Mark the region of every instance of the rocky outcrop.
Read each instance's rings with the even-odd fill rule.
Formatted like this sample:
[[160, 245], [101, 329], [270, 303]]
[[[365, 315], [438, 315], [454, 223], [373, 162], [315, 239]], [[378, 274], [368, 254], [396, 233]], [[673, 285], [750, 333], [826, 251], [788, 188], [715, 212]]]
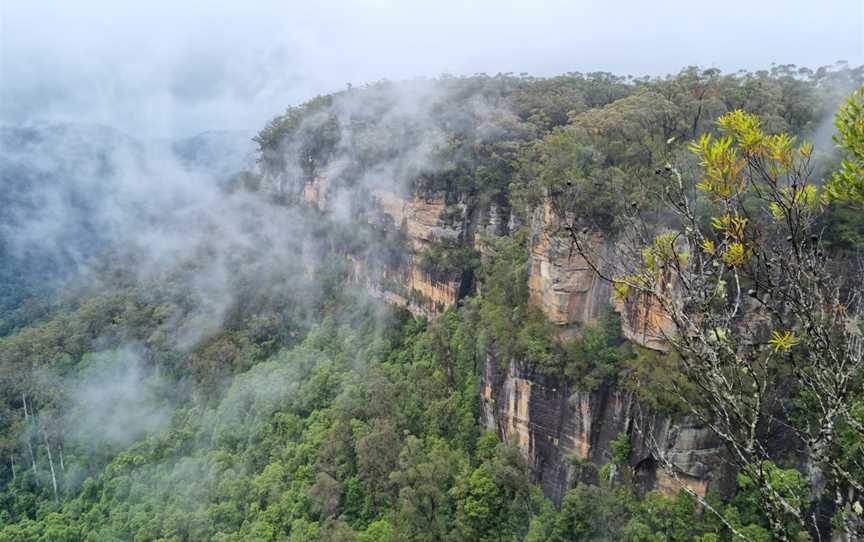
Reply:
[[445, 239], [454, 239], [459, 237], [461, 230], [451, 227], [445, 227], [441, 222], [440, 218], [446, 207], [443, 195], [439, 195], [428, 197], [414, 196], [410, 198], [403, 198], [395, 193], [381, 189], [376, 189], [371, 191], [373, 210], [369, 219], [379, 222], [385, 220], [401, 231], [409, 238], [413, 250], [418, 253], [429, 248], [432, 243]]
[[303, 199], [307, 206], [325, 212], [330, 210], [330, 181], [324, 177], [315, 177], [315, 178], [303, 184]]
[[[529, 284], [530, 300], [543, 311], [552, 322], [559, 326], [563, 337], [571, 336], [578, 325], [595, 323], [599, 316], [610, 306], [612, 289], [608, 282], [600, 278], [586, 259], [574, 249], [561, 221], [553, 212], [550, 205], [546, 204], [534, 210], [531, 226], [531, 249], [529, 263]], [[613, 308], [622, 315], [622, 333], [628, 339], [646, 348], [666, 352], [669, 348], [667, 338], [674, 330], [674, 325], [656, 301], [645, 294], [624, 302], [615, 302]], [[616, 250], [598, 233], [593, 238], [588, 248], [596, 259], [594, 264], [601, 265], [610, 260], [610, 253]]]
[[351, 279], [355, 284], [362, 284], [370, 295], [383, 299], [393, 305], [405, 308], [415, 316], [432, 317], [458, 301], [460, 294], [461, 280], [438, 281], [409, 260], [396, 266], [387, 267], [371, 273], [364, 261], [352, 256], [349, 260], [352, 268]]
[[426, 307], [430, 313], [439, 313], [459, 300], [460, 279], [438, 281], [429, 274], [420, 269], [416, 264], [412, 263], [411, 270], [411, 278], [409, 286], [417, 302]]
[[[611, 461], [610, 442], [623, 433], [629, 438], [631, 449], [629, 461], [634, 481], [641, 490], [658, 490], [668, 495], [675, 495], [684, 487], [704, 496], [711, 488], [726, 493], [734, 484], [734, 477], [722, 460], [723, 452], [715, 436], [705, 427], [686, 419], [674, 421], [641, 405], [628, 392], [605, 388], [594, 391], [582, 390], [565, 380], [533, 373], [515, 362], [502, 365], [490, 356], [485, 364], [482, 380], [482, 421], [487, 428], [516, 443], [546, 495], [559, 503], [569, 488], [580, 480], [591, 481], [601, 467]], [[530, 298], [560, 330], [563, 337], [577, 333], [580, 325], [594, 323], [612, 303], [611, 285], [599, 278], [590, 263], [573, 249], [563, 224], [547, 204], [534, 210], [530, 225], [529, 286]], [[669, 347], [666, 337], [673, 332], [674, 326], [656, 301], [647, 296], [635, 296], [612, 307], [621, 314], [622, 332], [626, 338], [644, 347], [666, 352]], [[595, 235], [589, 248], [597, 263], [609, 261], [614, 255], [615, 247], [600, 235]]]
[[[676, 494], [684, 485], [703, 496], [710, 488], [727, 492], [732, 477], [725, 469], [719, 444], [708, 429], [685, 420], [674, 422], [641, 406], [627, 393], [609, 388], [591, 392], [581, 390], [564, 381], [524, 371], [515, 362], [502, 369], [491, 355], [485, 364], [482, 380], [481, 415], [483, 424], [503, 438], [515, 441], [532, 470], [535, 481], [541, 485], [546, 495], [559, 504], [568, 489], [579, 480], [590, 478], [591, 474], [611, 460], [610, 442], [623, 433], [629, 436], [631, 446], [630, 463], [638, 486], [644, 490], [657, 489], [668, 495]], [[674, 476], [659, 465], [660, 453], [674, 466]], [[595, 468], [586, 470], [585, 465], [591, 465]]]
[[[611, 289], [607, 283], [599, 278], [583, 257], [572, 250], [568, 239], [543, 232], [532, 245], [530, 254], [529, 287], [531, 301], [542, 309], [550, 320], [563, 328], [579, 323], [594, 323], [609, 304]], [[598, 238], [596, 245], [602, 243]]]
[[[599, 277], [586, 259], [575, 250], [564, 230], [564, 225], [553, 211], [550, 205], [546, 204], [534, 210], [531, 221], [529, 269], [529, 289], [531, 302], [540, 308], [552, 322], [559, 326], [562, 337], [572, 335], [578, 325], [595, 323], [610, 304], [611, 286]], [[606, 249], [604, 239], [598, 234], [592, 241], [592, 250], [602, 255]]]
[[615, 307], [617, 312], [621, 314], [621, 325], [622, 335], [629, 340], [646, 347], [658, 351], [667, 352], [670, 348], [668, 338], [675, 332], [675, 325], [657, 301], [648, 294], [638, 294], [627, 300], [616, 302]]
[[[374, 228], [403, 236], [404, 249], [382, 259], [380, 247], [366, 254], [346, 254], [350, 267], [349, 280], [355, 284], [360, 284], [372, 295], [383, 299], [392, 304], [406, 308], [416, 316], [434, 316], [455, 303], [466, 294], [465, 278], [462, 274], [438, 275], [427, 272], [419, 263], [422, 254], [439, 241], [464, 237], [466, 226], [464, 220], [457, 226], [443, 224], [441, 217], [447, 207], [443, 195], [403, 197], [394, 192], [378, 189], [362, 195], [354, 193], [349, 197], [344, 193], [333, 188], [327, 178], [319, 176], [306, 181], [297, 195], [306, 206], [326, 214], [347, 212], [354, 220], [364, 221]], [[310, 245], [301, 254], [306, 275], [314, 275], [321, 255], [316, 253], [317, 248]]]
[[385, 281], [379, 281], [378, 287], [373, 287], [370, 291], [379, 292], [381, 296], [407, 308], [415, 315], [431, 316], [440, 312], [458, 301], [462, 287], [463, 276], [435, 276], [421, 268], [418, 261], [423, 252], [429, 249], [435, 242], [447, 239], [457, 239], [464, 231], [442, 224], [441, 216], [447, 206], [442, 196], [404, 198], [395, 193], [381, 189], [371, 190], [372, 206], [368, 219], [372, 222], [393, 228], [405, 235], [412, 249], [395, 267], [385, 270]]

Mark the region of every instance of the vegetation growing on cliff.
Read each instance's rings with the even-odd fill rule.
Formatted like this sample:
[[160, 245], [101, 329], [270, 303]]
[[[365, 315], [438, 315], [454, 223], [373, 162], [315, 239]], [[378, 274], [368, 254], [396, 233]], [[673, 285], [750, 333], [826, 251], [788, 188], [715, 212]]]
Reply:
[[[706, 133], [689, 146], [699, 160], [701, 175], [691, 179], [669, 164], [657, 175], [667, 181], [661, 198], [674, 218], [667, 223], [635, 222], [630, 232], [634, 257], [621, 259], [622, 264], [611, 278], [620, 297], [646, 296], [659, 306], [667, 324], [662, 333], [677, 355], [677, 370], [689, 386], [682, 387], [672, 378], [666, 392], [681, 399], [687, 413], [695, 416], [722, 440], [743, 480], [750, 486], [776, 540], [795, 540], [804, 532], [823, 532], [830, 521], [843, 535], [854, 539], [863, 533], [860, 512], [853, 509], [862, 491], [860, 460], [850, 460], [848, 445], [864, 440], [864, 430], [856, 412], [863, 398], [864, 361], [860, 263], [824, 252], [819, 218], [828, 204], [859, 205], [859, 184], [853, 160], [861, 143], [859, 92], [837, 114], [841, 148], [851, 156], [823, 189], [813, 176], [813, 147], [783, 132], [769, 134], [758, 116], [738, 109], [718, 118], [719, 138]], [[777, 465], [797, 466], [789, 448], [799, 448], [823, 480], [807, 479], [794, 470], [782, 475]], [[825, 517], [817, 504], [826, 491], [833, 493], [834, 510]], [[594, 261], [584, 235], [571, 233], [578, 250]], [[780, 431], [791, 444], [784, 450], [773, 449], [769, 440]]]
[[[860, 83], [861, 68], [811, 71], [780, 65], [769, 71], [733, 74], [690, 68], [667, 78], [626, 78], [603, 73], [574, 74], [548, 79], [503, 75], [378, 84], [317, 98], [278, 117], [259, 133], [261, 176], [241, 178], [214, 216], [238, 222], [236, 230], [215, 219], [182, 224], [181, 235], [206, 229], [182, 256], [153, 261], [120, 248], [88, 277], [93, 281], [37, 309], [3, 315], [0, 356], [0, 540], [301, 540], [377, 542], [404, 540], [552, 540], [715, 541], [795, 539], [855, 526], [860, 517], [862, 422], [860, 367], [843, 365], [855, 343], [837, 326], [854, 307], [824, 293], [854, 291], [829, 284], [834, 273], [820, 249], [848, 257], [861, 253], [862, 222], [850, 207], [860, 204], [860, 97], [854, 98], [838, 117], [844, 156], [798, 148], [778, 133], [813, 136], [844, 83]], [[519, 446], [480, 426], [480, 376], [488, 359], [568, 382], [578, 389], [626, 388], [655, 410], [702, 415], [745, 460], [730, 494], [667, 496], [647, 489], [629, 463], [631, 448], [627, 433], [612, 442], [606, 466], [577, 465], [582, 473], [557, 507], [543, 496]], [[669, 295], [667, 269], [700, 264], [698, 344], [679, 345], [676, 357], [647, 352], [624, 340], [618, 315], [611, 310], [567, 340], [529, 296], [531, 209], [548, 202], [561, 221], [555, 235], [627, 234], [635, 224], [666, 227], [681, 215], [683, 199], [687, 246], [665, 230], [635, 251], [644, 267], [616, 277], [623, 297], [642, 289]], [[355, 263], [378, 267], [395, 288], [405, 286], [386, 272], [409, 254], [407, 235], [395, 225], [369, 224], [367, 191], [378, 187], [397, 193], [444, 193], [470, 223], [458, 241], [441, 241], [419, 257], [420, 268], [435, 274], [475, 274], [476, 291], [432, 319], [417, 319], [366, 294]], [[808, 431], [796, 441], [823, 448], [808, 458], [823, 469], [830, 491], [817, 495], [793, 448], [778, 456], [743, 420]], [[737, 316], [726, 313], [751, 288], [751, 298], [776, 309], [769, 334], [739, 352]], [[327, 215], [297, 210], [304, 186], [326, 176], [336, 196]], [[704, 390], [728, 375], [732, 400], [719, 411]], [[834, 202], [824, 202], [810, 179], [845, 160], [827, 190]], [[772, 196], [757, 206], [740, 198], [742, 184]], [[475, 220], [494, 206], [499, 222], [482, 233]], [[782, 419], [767, 407], [786, 399], [780, 392], [796, 392]], [[794, 269], [808, 275], [807, 291], [787, 275]], [[708, 171], [699, 194], [693, 172]], [[774, 305], [763, 297], [769, 290], [783, 295]], [[658, 205], [658, 193], [680, 214]], [[694, 139], [697, 160], [685, 148]]]
[[[215, 391], [212, 380], [192, 380], [187, 388], [146, 400], [149, 406], [169, 410], [171, 419], [145, 437], [107, 450], [98, 431], [90, 441], [73, 438], [68, 425], [47, 438], [56, 455], [62, 443], [65, 466], [56, 465], [59, 493], [55, 499], [47, 469], [47, 448], [33, 439], [38, 470], [30, 469], [20, 454], [15, 478], [7, 480], [2, 496], [4, 528], [0, 529], [0, 540], [279, 540], [316, 541], [479, 540], [524, 539], [580, 540], [589, 533], [609, 537], [625, 531], [640, 540], [664, 531], [668, 540], [692, 540], [696, 536], [720, 531], [718, 523], [698, 513], [694, 502], [682, 496], [677, 501], [655, 494], [639, 500], [622, 480], [574, 488], [558, 513], [530, 482], [530, 472], [516, 448], [477, 426], [479, 390], [471, 309], [450, 309], [430, 324], [364, 301], [353, 301], [334, 292], [337, 311], [323, 310], [302, 341], [283, 339], [264, 352], [259, 349], [234, 351], [233, 360], [247, 360], [224, 391]], [[242, 318], [237, 329], [229, 329], [200, 345], [201, 362], [250, 335], [273, 336], [255, 326], [256, 318]], [[48, 404], [31, 396], [27, 398], [39, 429], [48, 430]], [[143, 317], [124, 319], [123, 329], [144, 333], [154, 323], [146, 310]], [[84, 371], [91, 357], [84, 355], [78, 363], [68, 361], [69, 369]], [[92, 325], [96, 314], [74, 313], [74, 319]], [[24, 339], [15, 335], [2, 345], [4, 354]], [[195, 368], [181, 362], [177, 375], [194, 374]], [[211, 398], [202, 402], [185, 400], [187, 393]], [[61, 312], [45, 324], [51, 328], [65, 315]], [[117, 292], [123, 306], [130, 295]]]

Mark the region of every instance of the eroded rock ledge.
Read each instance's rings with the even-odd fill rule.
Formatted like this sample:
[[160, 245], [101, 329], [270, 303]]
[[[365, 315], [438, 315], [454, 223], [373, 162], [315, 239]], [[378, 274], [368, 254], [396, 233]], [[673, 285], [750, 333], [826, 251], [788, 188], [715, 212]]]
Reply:
[[[465, 294], [463, 283], [465, 279], [462, 275], [436, 276], [423, 269], [419, 264], [420, 256], [437, 242], [446, 239], [456, 239], [464, 235], [464, 224], [459, 228], [442, 224], [441, 217], [446, 207], [444, 195], [404, 197], [394, 192], [382, 189], [373, 189], [366, 195], [368, 199], [362, 217], [367, 223], [399, 232], [407, 238], [407, 250], [397, 258], [391, 259], [383, 266], [372, 266], [365, 256], [348, 255], [351, 268], [350, 280], [356, 284], [362, 284], [371, 295], [384, 299], [390, 303], [407, 308], [415, 316], [434, 316], [459, 300], [460, 296]], [[339, 196], [325, 177], [316, 177], [302, 184], [302, 201], [309, 207], [324, 213], [332, 213], [339, 202]]]
[[[734, 479], [722, 463], [723, 452], [709, 430], [687, 420], [672, 420], [638, 404], [629, 393], [613, 389], [581, 390], [565, 380], [533, 373], [515, 361], [503, 366], [490, 355], [484, 364], [482, 378], [481, 423], [504, 439], [514, 439], [545, 494], [559, 504], [571, 485], [592, 475], [583, 466], [592, 464], [594, 473], [611, 460], [610, 442], [624, 432], [631, 443], [630, 462], [637, 486], [643, 490], [656, 489], [673, 496], [684, 486], [703, 496], [712, 488], [725, 492]], [[349, 256], [352, 283], [361, 284], [369, 293], [410, 310], [414, 315], [434, 316], [466, 295], [462, 277], [433, 277], [417, 264], [422, 254], [442, 239], [462, 239], [484, 253], [482, 243], [467, 234], [471, 226], [466, 218], [460, 226], [444, 225], [441, 218], [447, 208], [443, 195], [405, 197], [379, 188], [369, 193], [370, 203], [362, 218], [369, 223], [402, 233], [406, 239], [406, 252], [382, 268], [372, 269], [364, 257]], [[612, 287], [597, 276], [586, 260], [571, 250], [567, 236], [560, 233], [561, 226], [548, 205], [535, 210], [530, 225], [529, 287], [530, 298], [561, 330], [562, 335], [576, 334], [581, 326], [596, 321], [610, 305]], [[669, 326], [658, 309], [640, 298], [613, 307], [622, 315], [622, 332], [629, 340], [653, 350], [667, 350], [662, 331]], [[318, 177], [304, 185], [302, 195], [307, 206], [329, 213], [335, 197], [326, 180]], [[477, 229], [485, 235], [506, 235], [513, 223], [494, 206], [482, 213]], [[670, 476], [655, 457], [661, 452], [674, 466], [675, 476]], [[596, 251], [612, 250], [600, 235], [591, 241]]]
[[[590, 475], [578, 467], [579, 462], [588, 462], [598, 469], [612, 460], [609, 443], [624, 432], [631, 443], [630, 465], [634, 470], [637, 486], [643, 490], [657, 490], [673, 496], [685, 485], [699, 495], [705, 495], [711, 488], [726, 493], [733, 478], [724, 462], [721, 445], [709, 430], [686, 419], [674, 421], [637, 403], [630, 394], [618, 390], [604, 389], [592, 392], [583, 391], [565, 381], [531, 373], [513, 361], [503, 369], [493, 356], [487, 356], [481, 383], [481, 420], [487, 429], [495, 431], [503, 438], [515, 441], [531, 467], [534, 480], [541, 485], [545, 494], [558, 504], [572, 484]], [[657, 460], [658, 450], [675, 466], [676, 476], [670, 476]]]

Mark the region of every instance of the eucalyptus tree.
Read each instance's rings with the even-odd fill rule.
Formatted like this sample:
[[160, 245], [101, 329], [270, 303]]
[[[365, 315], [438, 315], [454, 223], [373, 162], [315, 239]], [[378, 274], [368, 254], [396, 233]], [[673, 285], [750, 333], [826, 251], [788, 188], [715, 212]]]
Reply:
[[[769, 134], [757, 116], [737, 109], [718, 118], [719, 135], [706, 132], [689, 146], [699, 161], [701, 177], [692, 179], [669, 162], [657, 169], [656, 206], [639, 200], [631, 203], [612, 258], [595, 248], [594, 234], [569, 207], [566, 190], [552, 196], [552, 206], [563, 219], [573, 246], [601, 276], [612, 283], [615, 300], [626, 316], [629, 310], [649, 306], [656, 316], [647, 324], [668, 345], [677, 375], [663, 380], [663, 387], [718, 436], [743, 482], [758, 490], [759, 504], [776, 539], [792, 541], [808, 534], [819, 538], [832, 529], [849, 541], [864, 536], [861, 507], [864, 502], [864, 336], [864, 316], [861, 259], [840, 259], [824, 250], [825, 210], [830, 205], [862, 205], [862, 158], [864, 154], [864, 87], [837, 114], [838, 143], [848, 156], [832, 179], [823, 186], [813, 174], [813, 147], [784, 133]], [[672, 469], [661, 447], [656, 447], [657, 459]], [[726, 523], [741, 539], [748, 536]]]

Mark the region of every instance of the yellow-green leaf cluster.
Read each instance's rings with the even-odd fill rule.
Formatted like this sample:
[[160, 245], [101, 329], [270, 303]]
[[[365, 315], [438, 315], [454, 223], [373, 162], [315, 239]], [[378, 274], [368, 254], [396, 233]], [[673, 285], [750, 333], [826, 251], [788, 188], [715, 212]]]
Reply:
[[768, 175], [761, 180], [776, 187], [784, 177], [798, 170], [797, 159], [808, 161], [812, 153], [812, 145], [805, 144], [796, 149], [794, 137], [786, 133], [768, 134], [763, 130], [758, 116], [741, 110], [735, 110], [720, 117], [717, 122], [723, 135], [718, 138], [708, 133], [703, 134], [698, 141], [690, 144], [690, 150], [698, 156], [705, 175], [696, 187], [709, 194], [716, 200], [727, 200], [746, 191], [750, 182], [755, 182], [758, 178], [748, 174], [749, 168], [754, 167]]
[[766, 136], [761, 127], [761, 122], [758, 116], [739, 109], [727, 113], [721, 116], [717, 122], [723, 132], [729, 135], [729, 139], [733, 136], [741, 150], [746, 154], [760, 154], [764, 151]]
[[617, 301], [625, 301], [638, 290], [648, 290], [651, 286], [651, 282], [646, 274], [632, 274], [613, 278], [613, 298]]
[[616, 301], [620, 301], [622, 302], [629, 298], [632, 291], [631, 286], [623, 279], [617, 279], [613, 281], [613, 297]]
[[745, 159], [741, 157], [733, 143], [733, 139], [729, 136], [714, 138], [707, 133], [702, 135], [699, 141], [691, 143], [690, 148], [700, 159], [700, 164], [704, 170], [704, 177], [696, 187], [719, 199], [727, 199], [744, 190], [745, 184], [744, 170], [747, 164]]
[[[772, 134], [766, 134], [761, 126], [761, 122], [758, 116], [739, 109], [725, 114], [718, 119], [718, 124], [723, 132], [734, 140], [737, 146], [746, 157], [765, 158], [769, 160], [768, 166], [775, 175], [791, 169], [794, 164], [794, 150], [795, 138], [786, 133]], [[802, 156], [808, 156], [813, 148], [809, 147], [802, 147]]]
[[[794, 191], [789, 187], [781, 189], [780, 193], [787, 204], [791, 207], [797, 207], [812, 212], [818, 211], [822, 207], [828, 202], [828, 197], [814, 185], [809, 184]], [[776, 202], [771, 202], [769, 206], [771, 214], [775, 220], [782, 220], [785, 215], [784, 211], [780, 204]]]
[[784, 351], [788, 351], [792, 348], [800, 343], [800, 340], [793, 332], [786, 330], [782, 334], [776, 331], [772, 331], [772, 338], [768, 341], [773, 347], [775, 352]]
[[736, 241], [729, 244], [723, 254], [723, 260], [728, 266], [738, 267], [746, 264], [752, 256], [752, 251], [742, 243]]
[[650, 275], [654, 275], [660, 270], [662, 266], [672, 264], [681, 267], [686, 266], [689, 260], [689, 253], [685, 251], [679, 251], [675, 246], [678, 236], [674, 233], [664, 233], [656, 237], [652, 245], [643, 249], [642, 254], [643, 264], [643, 268], [646, 273]]
[[712, 227], [722, 234], [735, 240], [743, 242], [745, 237], [746, 229], [748, 222], [747, 218], [727, 214], [722, 216], [711, 218]]

